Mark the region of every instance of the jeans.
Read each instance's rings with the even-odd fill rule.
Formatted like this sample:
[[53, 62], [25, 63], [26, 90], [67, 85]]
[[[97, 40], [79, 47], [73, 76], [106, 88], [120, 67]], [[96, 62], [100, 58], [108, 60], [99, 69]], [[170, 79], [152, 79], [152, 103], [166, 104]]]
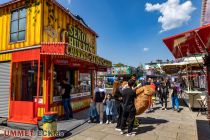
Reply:
[[176, 104], [176, 108], [178, 111], [179, 107], [179, 101], [178, 96], [172, 96], [172, 108], [174, 108]]
[[103, 102], [96, 102], [96, 106], [97, 112], [99, 116], [98, 115], [98, 120], [100, 120], [100, 122], [103, 122], [104, 108]]
[[167, 108], [167, 95], [161, 95], [161, 104], [163, 108], [163, 104], [165, 104], [165, 108]]
[[65, 119], [68, 119], [73, 118], [73, 114], [71, 105], [71, 101], [70, 98], [63, 98], [62, 100], [64, 108], [64, 113], [65, 111], [64, 116], [65, 114]]
[[116, 128], [120, 128], [122, 119], [123, 108], [121, 104], [121, 103], [116, 102], [117, 111], [118, 113], [117, 124]]
[[128, 121], [128, 133], [131, 133], [133, 129], [134, 125], [135, 116], [136, 114], [136, 110], [134, 109], [130, 109], [130, 110], [123, 108], [123, 111], [121, 123], [121, 130], [125, 130], [126, 121]]
[[106, 120], [109, 122], [113, 121], [112, 120], [112, 115], [106, 115]]

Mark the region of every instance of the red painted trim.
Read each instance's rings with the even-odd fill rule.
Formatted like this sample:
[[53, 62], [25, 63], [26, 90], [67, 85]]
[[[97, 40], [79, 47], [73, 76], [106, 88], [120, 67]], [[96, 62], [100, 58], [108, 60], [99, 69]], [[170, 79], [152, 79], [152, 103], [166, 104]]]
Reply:
[[49, 61], [48, 56], [45, 56], [45, 61], [46, 65], [45, 66], [45, 71], [46, 85], [46, 102], [45, 106], [46, 104], [45, 109], [46, 112], [50, 111], [50, 110], [49, 103], [50, 105], [49, 100], [49, 88], [50, 90], [49, 85], [50, 85], [49, 80], [49, 74], [48, 70], [49, 72], [48, 65]]
[[12, 62], [20, 62], [24, 61], [39, 60], [40, 58], [40, 49], [30, 49], [32, 50], [27, 50], [15, 52], [12, 53]]
[[[10, 101], [10, 107], [11, 107], [10, 111], [11, 113], [9, 118], [8, 121], [12, 122], [16, 122], [32, 124], [37, 124], [37, 116], [36, 118], [34, 112], [35, 104], [34, 102], [26, 101]], [[22, 111], [17, 111], [20, 110]]]
[[37, 108], [45, 108], [45, 104], [39, 104], [38, 103]]
[[40, 56], [39, 54], [38, 66], [38, 70], [37, 83], [37, 96], [36, 94], [37, 101], [35, 105], [35, 116], [38, 117], [38, 104], [40, 103], [38, 103], [40, 88]]
[[10, 68], [11, 66], [10, 72], [10, 76], [11, 74], [10, 79], [10, 94], [9, 98], [10, 96], [9, 101], [9, 106], [8, 111], [9, 113], [8, 118], [12, 117], [11, 116], [11, 112], [12, 114], [11, 109], [11, 101], [15, 100], [12, 98], [12, 85], [13, 75], [13, 71], [12, 73], [13, 69], [13, 62], [11, 62]]
[[67, 48], [65, 46], [67, 45], [64, 43], [44, 43], [46, 44], [42, 44], [41, 49], [41, 53], [44, 54], [49, 54], [64, 55], [66, 50], [65, 48]]
[[194, 32], [194, 31], [204, 29], [210, 27], [210, 24], [207, 25], [203, 26], [202, 26], [198, 28], [184, 32], [183, 32], [179, 34], [178, 34], [165, 38], [161, 39], [164, 41], [166, 41], [166, 40], [175, 38], [187, 33]]

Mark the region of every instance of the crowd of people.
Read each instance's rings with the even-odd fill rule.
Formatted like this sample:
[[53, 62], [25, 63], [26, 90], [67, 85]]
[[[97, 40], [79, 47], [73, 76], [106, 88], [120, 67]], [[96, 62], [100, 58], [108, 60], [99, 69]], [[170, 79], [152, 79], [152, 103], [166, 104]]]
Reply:
[[169, 96], [169, 92], [171, 92], [172, 105], [172, 109], [178, 112], [180, 111], [179, 106], [179, 101], [178, 94], [180, 91], [178, 86], [175, 82], [171, 83], [169, 79], [158, 79], [154, 81], [153, 79], [149, 78], [145, 81], [140, 81], [136, 80], [136, 76], [134, 74], [128, 81], [124, 81], [118, 80], [114, 81], [113, 85], [113, 89], [112, 93], [106, 93], [106, 89], [102, 86], [102, 82], [98, 82], [94, 92], [94, 96], [91, 98], [90, 109], [90, 122], [94, 122], [102, 124], [104, 123], [108, 124], [111, 123], [116, 122], [116, 126], [115, 130], [120, 131], [121, 135], [127, 132], [127, 136], [132, 136], [136, 134], [132, 132], [134, 127], [135, 122], [136, 110], [135, 106], [136, 90], [140, 87], [146, 85], [152, 85], [155, 89], [155, 94], [151, 98], [149, 102], [149, 106], [147, 112], [153, 112], [153, 107], [158, 100], [161, 105], [163, 110], [167, 110], [168, 106], [167, 101]]

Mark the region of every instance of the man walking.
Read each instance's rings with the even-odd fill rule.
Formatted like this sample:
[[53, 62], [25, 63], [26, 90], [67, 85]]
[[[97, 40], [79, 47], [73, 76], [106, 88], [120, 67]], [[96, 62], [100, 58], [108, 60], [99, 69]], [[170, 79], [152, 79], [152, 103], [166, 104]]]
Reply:
[[129, 80], [128, 83], [128, 88], [124, 89], [123, 92], [122, 97], [123, 95], [123, 112], [122, 117], [121, 130], [121, 134], [124, 134], [125, 130], [126, 121], [128, 121], [128, 131], [127, 136], [132, 136], [136, 134], [132, 133], [133, 128], [134, 124], [135, 117], [136, 111], [134, 101], [136, 97], [136, 93], [132, 90], [132, 88], [134, 84], [134, 80]]
[[[161, 100], [162, 110], [167, 110], [167, 100], [169, 92], [168, 86], [167, 86], [165, 81], [164, 80], [161, 86]], [[165, 108], [164, 106], [165, 103]]]

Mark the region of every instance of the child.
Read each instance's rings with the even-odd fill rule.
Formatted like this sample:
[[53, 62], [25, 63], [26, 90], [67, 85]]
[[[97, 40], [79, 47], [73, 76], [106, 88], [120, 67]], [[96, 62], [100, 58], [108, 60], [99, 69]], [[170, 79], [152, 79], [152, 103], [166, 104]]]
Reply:
[[96, 104], [93, 99], [93, 97], [91, 97], [90, 105], [89, 112], [90, 120], [87, 122], [92, 122], [90, 123], [94, 122], [94, 118], [95, 120], [97, 116]]
[[113, 113], [113, 101], [111, 99], [111, 94], [107, 94], [103, 102], [105, 105], [105, 109], [106, 117], [107, 119], [106, 124], [113, 123], [111, 121]]

